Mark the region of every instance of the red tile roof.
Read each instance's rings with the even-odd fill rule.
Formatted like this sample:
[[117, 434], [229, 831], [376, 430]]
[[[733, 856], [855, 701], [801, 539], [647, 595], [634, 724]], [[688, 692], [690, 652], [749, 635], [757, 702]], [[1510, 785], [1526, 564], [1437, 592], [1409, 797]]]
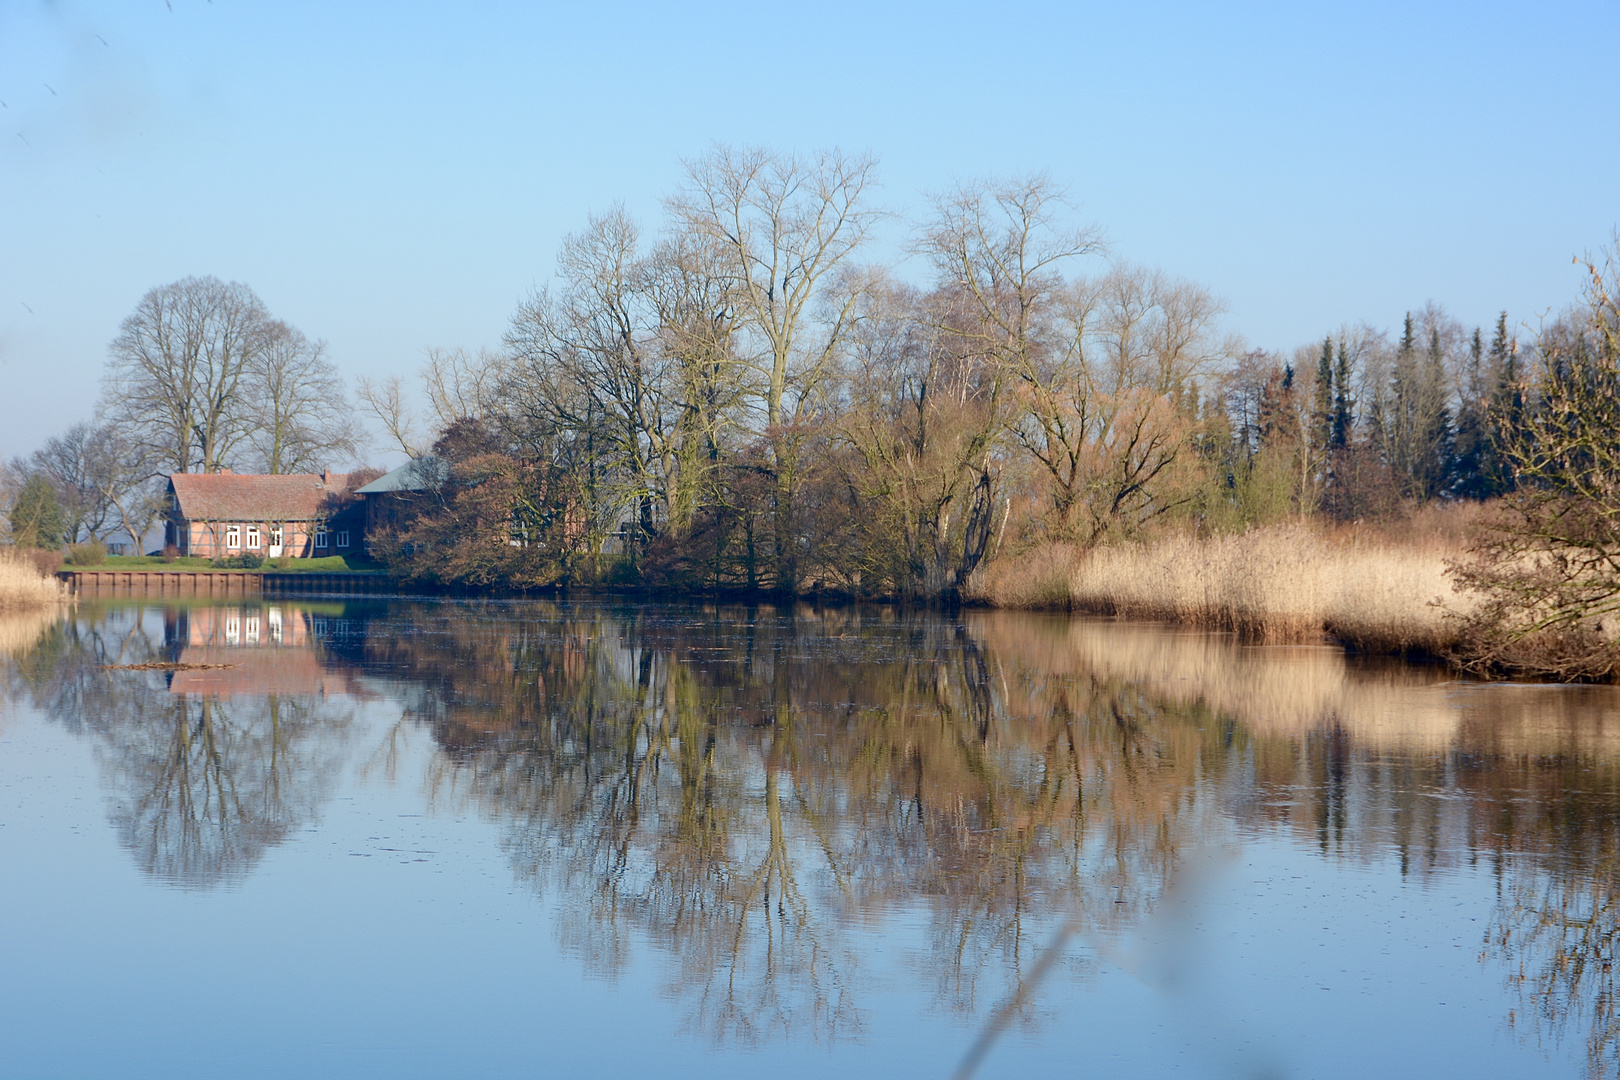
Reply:
[[347, 474], [331, 473], [326, 475], [306, 474], [270, 475], [196, 474], [178, 473], [170, 477], [181, 517], [194, 521], [301, 521], [316, 518], [325, 496], [346, 490]]

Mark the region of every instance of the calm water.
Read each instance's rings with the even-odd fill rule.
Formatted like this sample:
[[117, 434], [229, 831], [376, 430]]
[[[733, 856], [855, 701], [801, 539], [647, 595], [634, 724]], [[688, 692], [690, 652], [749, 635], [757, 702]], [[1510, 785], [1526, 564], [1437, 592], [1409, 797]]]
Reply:
[[1417, 667], [1354, 665], [1330, 648], [1247, 648], [1226, 637], [1104, 621], [1006, 614], [532, 603], [304, 603], [227, 606], [85, 605], [68, 623], [0, 622], [0, 1072], [8, 1077], [950, 1076], [981, 1032], [1000, 1032], [978, 1075], [1292, 1077], [1613, 1075], [1620, 1055], [1613, 961], [1620, 910], [1620, 693], [1607, 689], [1472, 685]]

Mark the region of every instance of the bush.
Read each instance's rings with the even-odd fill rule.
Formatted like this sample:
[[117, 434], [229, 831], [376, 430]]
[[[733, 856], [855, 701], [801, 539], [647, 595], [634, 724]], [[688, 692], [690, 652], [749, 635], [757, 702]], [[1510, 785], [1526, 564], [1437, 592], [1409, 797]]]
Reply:
[[263, 556], [255, 552], [244, 552], [238, 555], [213, 558], [211, 564], [215, 569], [234, 569], [255, 570], [260, 568], [264, 562]]
[[55, 575], [61, 569], [63, 557], [60, 551], [40, 549], [25, 549], [18, 552], [21, 557], [31, 562], [37, 572], [47, 577]]
[[100, 542], [93, 541], [85, 543], [70, 544], [64, 561], [69, 565], [78, 566], [89, 566], [98, 565], [106, 561], [108, 550], [106, 545]]
[[165, 563], [174, 563], [180, 556], [179, 550], [177, 546], [173, 544], [167, 544], [161, 549], [160, 556]]

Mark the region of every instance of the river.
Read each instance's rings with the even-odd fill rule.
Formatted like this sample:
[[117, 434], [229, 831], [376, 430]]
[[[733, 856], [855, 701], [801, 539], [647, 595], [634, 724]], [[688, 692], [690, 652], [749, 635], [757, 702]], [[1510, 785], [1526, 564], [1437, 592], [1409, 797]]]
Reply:
[[5, 1077], [951, 1076], [979, 1049], [979, 1076], [1282, 1077], [1617, 1075], [1620, 1053], [1614, 959], [1620, 916], [1620, 689], [1467, 683], [1438, 668], [1354, 660], [1329, 647], [1267, 647], [1156, 625], [1019, 613], [680, 604], [291, 600], [224, 604], [85, 603], [68, 618], [0, 619], [0, 1067]]

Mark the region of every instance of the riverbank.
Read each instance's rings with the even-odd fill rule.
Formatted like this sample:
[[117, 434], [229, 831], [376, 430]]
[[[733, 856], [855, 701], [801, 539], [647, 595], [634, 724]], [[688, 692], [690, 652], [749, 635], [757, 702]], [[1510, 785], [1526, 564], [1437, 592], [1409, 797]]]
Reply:
[[1251, 640], [1278, 643], [1336, 641], [1356, 651], [1407, 656], [1450, 657], [1459, 645], [1459, 618], [1474, 610], [1475, 598], [1456, 592], [1446, 571], [1448, 561], [1463, 557], [1467, 546], [1461, 529], [1430, 529], [1403, 537], [1352, 529], [1330, 531], [1303, 525], [1281, 525], [1223, 536], [1174, 535], [1147, 542], [1085, 550], [1062, 544], [1048, 544], [997, 561], [970, 578], [963, 595], [969, 601], [1002, 608], [1064, 610], [1156, 620], [1236, 632]]

